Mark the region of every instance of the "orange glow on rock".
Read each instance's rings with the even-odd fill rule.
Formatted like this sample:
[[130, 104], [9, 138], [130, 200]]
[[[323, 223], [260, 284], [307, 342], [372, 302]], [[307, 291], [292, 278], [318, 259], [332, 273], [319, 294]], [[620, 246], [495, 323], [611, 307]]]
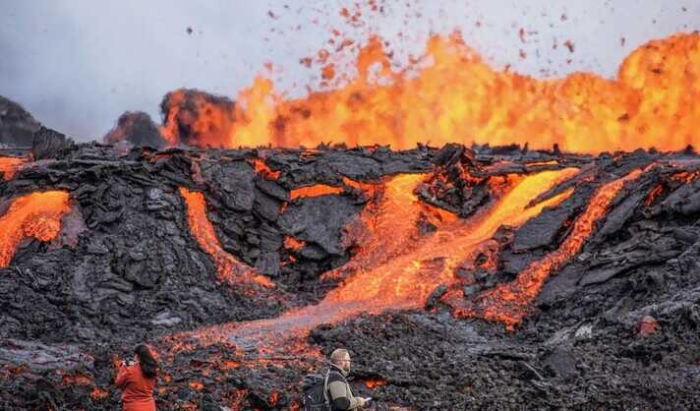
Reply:
[[421, 234], [417, 227], [425, 207], [413, 192], [426, 176], [418, 174], [397, 175], [386, 181], [360, 215], [359, 228], [349, 229], [359, 245], [359, 250], [349, 263], [331, 272], [337, 278], [348, 278], [339, 287], [331, 291], [318, 305], [290, 310], [278, 318], [212, 327], [194, 332], [203, 345], [226, 339], [234, 332], [238, 338], [271, 340], [280, 337], [302, 337], [312, 328], [325, 323], [336, 323], [363, 313], [377, 314], [389, 309], [414, 309], [423, 308], [429, 295], [441, 284], [451, 285], [459, 281], [454, 272], [484, 241], [490, 239], [501, 225], [518, 226], [540, 213], [543, 208], [558, 204], [569, 196], [573, 190], [568, 190], [548, 200], [528, 208], [530, 202], [551, 188], [578, 173], [577, 169], [570, 168], [556, 171], [546, 171], [523, 177], [519, 176], [511, 177], [502, 194], [468, 220], [456, 219], [440, 223], [435, 232]]
[[61, 220], [70, 210], [69, 194], [65, 191], [47, 191], [24, 195], [13, 200], [7, 211], [0, 219], [0, 262], [0, 268], [7, 267], [10, 263], [18, 247], [23, 240], [31, 237], [43, 242], [52, 241], [59, 233], [61, 229]]
[[189, 387], [192, 389], [196, 391], [200, 391], [203, 390], [204, 386], [204, 385], [202, 382], [198, 381], [191, 381], [193, 382], [189, 382]]
[[[390, 308], [421, 308], [432, 291], [441, 284], [450, 284], [456, 281], [454, 271], [475, 247], [492, 236], [501, 225], [518, 226], [539, 213], [544, 207], [554, 205], [570, 195], [570, 191], [527, 209], [528, 204], [539, 195], [559, 182], [577, 173], [575, 168], [559, 171], [549, 171], [526, 177], [516, 177], [511, 183], [511, 188], [489, 209], [467, 220], [457, 220], [443, 224], [437, 232], [422, 239], [417, 237], [415, 227], [421, 204], [412, 192], [419, 180], [413, 176], [400, 176], [388, 183], [384, 193], [385, 209], [378, 226], [376, 220], [368, 223], [375, 224], [372, 238], [390, 242], [394, 238], [403, 240], [401, 245], [393, 244], [388, 247], [379, 247], [380, 252], [392, 251], [393, 256], [379, 263], [367, 262], [342, 286], [330, 292], [321, 305], [332, 303], [343, 304], [361, 302], [362, 310], [375, 313]], [[391, 210], [395, 205], [412, 210], [408, 212], [400, 211], [402, 218], [393, 218], [397, 214]], [[367, 249], [377, 249], [377, 244], [370, 243], [362, 246]], [[397, 195], [402, 198], [391, 198]]]
[[63, 377], [63, 382], [67, 385], [91, 385], [93, 381], [90, 377], [79, 372], [76, 372], [73, 376], [66, 374]]
[[262, 177], [273, 180], [277, 180], [282, 172], [278, 171], [272, 171], [263, 160], [259, 159], [253, 159], [249, 161], [254, 167], [256, 173]]
[[[696, 131], [700, 125], [700, 33], [673, 35], [665, 39], [652, 41], [632, 52], [621, 65], [616, 79], [607, 79], [591, 73], [575, 73], [561, 79], [540, 79], [492, 68], [456, 34], [449, 37], [433, 36], [428, 42], [423, 56], [412, 66], [395, 73], [379, 38], [372, 38], [359, 53], [355, 67], [357, 75], [335, 90], [312, 92], [304, 98], [290, 99], [276, 92], [272, 80], [258, 77], [252, 86], [239, 94], [235, 108], [218, 107], [198, 109], [199, 116], [188, 119], [191, 128], [205, 137], [194, 139], [204, 145], [230, 147], [271, 145], [285, 147], [313, 147], [323, 143], [344, 143], [351, 146], [380, 144], [399, 149], [412, 148], [419, 142], [439, 146], [449, 142], [500, 145], [529, 143], [530, 148], [549, 149], [556, 143], [564, 151], [590, 153], [655, 147], [663, 151], [684, 149], [689, 143], [700, 147], [700, 136]], [[177, 141], [177, 130], [166, 129], [166, 138]], [[344, 76], [334, 71], [335, 79]], [[166, 118], [176, 115], [168, 111]]]
[[292, 201], [298, 198], [318, 197], [321, 196], [339, 194], [343, 193], [344, 189], [341, 187], [336, 187], [323, 184], [318, 184], [310, 186], [303, 187], [292, 190], [290, 196]]
[[284, 247], [289, 250], [299, 251], [305, 247], [306, 243], [303, 241], [290, 236], [285, 236], [284, 241]]
[[662, 185], [656, 185], [649, 193], [646, 198], [644, 202], [647, 207], [649, 207], [658, 197], [661, 193], [663, 193], [664, 189]]
[[387, 385], [387, 381], [382, 379], [371, 379], [369, 380], [365, 380], [364, 383], [367, 388], [372, 389], [373, 389]]
[[4, 180], [7, 181], [11, 180], [14, 176], [16, 172], [27, 160], [22, 158], [8, 157], [0, 157], [0, 171]]
[[[597, 191], [583, 213], [578, 217], [571, 232], [558, 249], [550, 253], [540, 260], [531, 264], [512, 282], [504, 284], [479, 296], [476, 314], [487, 320], [500, 321], [506, 324], [509, 329], [513, 329], [528, 313], [530, 304], [538, 295], [549, 275], [560, 268], [580, 251], [586, 241], [590, 236], [595, 226], [607, 213], [610, 204], [627, 182], [635, 180], [642, 174], [642, 170], [636, 170], [627, 175], [604, 185]], [[462, 313], [469, 315], [469, 311]]]
[[90, 395], [91, 398], [96, 400], [100, 400], [105, 398], [109, 395], [107, 391], [103, 389], [98, 387], [94, 387]]
[[238, 261], [235, 257], [223, 250], [216, 235], [214, 228], [207, 215], [205, 198], [202, 193], [190, 191], [182, 186], [179, 191], [186, 204], [188, 221], [190, 229], [193, 235], [202, 249], [213, 258], [217, 269], [217, 278], [221, 281], [232, 283], [249, 282], [254, 282], [266, 287], [274, 287], [274, 282], [264, 276], [255, 274], [252, 268]]

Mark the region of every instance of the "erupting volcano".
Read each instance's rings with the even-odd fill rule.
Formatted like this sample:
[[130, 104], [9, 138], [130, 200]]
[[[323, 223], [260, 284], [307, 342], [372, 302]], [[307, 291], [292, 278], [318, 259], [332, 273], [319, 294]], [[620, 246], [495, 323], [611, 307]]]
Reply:
[[126, 112], [102, 142], [79, 144], [32, 121], [32, 140], [0, 151], [0, 409], [114, 409], [120, 401], [113, 370], [137, 343], [147, 341], [158, 355], [160, 370], [154, 396], [159, 410], [300, 410], [303, 376], [325, 367], [325, 357], [336, 347], [348, 348], [353, 356], [353, 390], [372, 398], [376, 410], [520, 409], [689, 409], [700, 403], [700, 263], [700, 156], [694, 152], [700, 141], [700, 35], [696, 31], [651, 41], [629, 54], [613, 80], [591, 73], [575, 73], [559, 79], [539, 79], [492, 67], [457, 34], [431, 36], [422, 55], [399, 69], [385, 40], [373, 35], [358, 51], [353, 68], [347, 72], [323, 57], [322, 86], [298, 97], [279, 90], [270, 71], [232, 99], [190, 89], [172, 90], [162, 101], [163, 124], [158, 125], [144, 112]]
[[391, 71], [390, 59], [379, 38], [374, 38], [359, 52], [355, 68], [357, 75], [341, 88], [310, 93], [306, 98], [290, 99], [276, 93], [272, 80], [259, 76], [252, 86], [238, 94], [235, 104], [229, 100], [187, 90], [178, 90], [167, 95], [162, 104], [165, 121], [161, 132], [170, 145], [185, 144], [202, 147], [228, 147], [272, 145], [282, 147], [312, 147], [325, 143], [339, 143], [357, 146], [380, 144], [403, 150], [425, 142], [439, 146], [447, 143], [503, 145], [518, 144], [547, 150], [557, 144], [562, 150], [584, 153], [657, 148], [666, 151], [682, 149], [689, 145], [698, 145], [700, 72], [700, 33], [674, 35], [666, 39], [652, 41], [636, 50], [621, 64], [616, 80], [608, 80], [591, 73], [576, 73], [562, 79], [542, 80], [492, 68], [456, 34], [448, 37], [434, 36], [428, 41], [423, 57], [401, 71]]

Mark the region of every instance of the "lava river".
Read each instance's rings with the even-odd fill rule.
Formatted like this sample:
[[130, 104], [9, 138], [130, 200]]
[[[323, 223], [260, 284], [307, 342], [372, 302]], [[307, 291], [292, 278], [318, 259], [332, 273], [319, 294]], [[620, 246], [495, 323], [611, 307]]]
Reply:
[[[363, 313], [377, 314], [390, 309], [418, 309], [423, 307], [430, 294], [441, 284], [453, 284], [459, 280], [453, 272], [466, 260], [473, 257], [479, 245], [493, 236], [501, 225], [518, 226], [540, 213], [543, 208], [559, 204], [571, 194], [569, 190], [533, 206], [528, 207], [531, 201], [556, 185], [576, 174], [578, 170], [571, 168], [557, 171], [547, 171], [528, 176], [509, 176], [502, 191], [491, 204], [470, 218], [463, 220], [448, 216], [420, 201], [413, 192], [424, 179], [423, 175], [399, 175], [388, 181], [360, 216], [365, 229], [362, 247], [349, 264], [336, 270], [345, 281], [317, 305], [292, 310], [275, 319], [220, 325], [176, 336], [176, 340], [194, 338], [200, 344], [206, 345], [218, 342], [249, 343], [263, 338], [269, 342], [274, 334], [275, 340], [282, 341], [288, 338], [301, 337], [316, 326], [326, 323], [336, 323]], [[428, 219], [438, 228], [433, 232], [422, 233], [418, 228], [420, 219]]]

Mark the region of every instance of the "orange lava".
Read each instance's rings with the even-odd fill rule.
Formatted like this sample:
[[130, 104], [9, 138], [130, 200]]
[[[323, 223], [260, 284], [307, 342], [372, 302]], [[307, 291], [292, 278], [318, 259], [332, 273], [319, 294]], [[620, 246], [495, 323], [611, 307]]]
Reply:
[[4, 180], [7, 181], [11, 180], [14, 176], [16, 172], [27, 160], [23, 158], [7, 157], [0, 157], [0, 171]]
[[90, 395], [91, 398], [96, 400], [100, 400], [105, 398], [109, 395], [108, 391], [98, 387], [94, 387]]
[[367, 388], [372, 389], [379, 387], [385, 386], [387, 385], [387, 381], [382, 379], [372, 379], [368, 380], [365, 380], [364, 383]]
[[467, 220], [454, 219], [442, 222], [435, 233], [421, 233], [417, 227], [419, 221], [425, 214], [425, 206], [412, 191], [425, 179], [423, 175], [398, 175], [387, 182], [381, 192], [363, 211], [360, 217], [365, 228], [364, 234], [359, 229], [360, 249], [350, 262], [335, 271], [347, 271], [350, 276], [342, 285], [330, 292], [319, 304], [289, 311], [279, 318], [212, 327], [198, 331], [193, 334], [203, 345], [233, 338], [242, 340], [277, 341], [276, 336], [282, 339], [300, 337], [314, 327], [324, 323], [335, 323], [363, 313], [377, 314], [390, 309], [405, 309], [422, 308], [431, 292], [441, 284], [451, 284], [457, 281], [454, 271], [484, 241], [490, 239], [501, 225], [518, 226], [539, 213], [545, 207], [557, 205], [571, 194], [572, 190], [568, 190], [544, 202], [528, 207], [531, 201], [554, 186], [578, 173], [577, 169], [547, 171], [524, 177], [511, 177], [509, 187], [493, 203]]
[[273, 171], [267, 166], [263, 160], [259, 159], [254, 159], [249, 161], [253, 166], [257, 174], [265, 178], [273, 180], [277, 180], [282, 172], [278, 171]]
[[682, 183], [688, 184], [690, 183], [699, 177], [700, 177], [700, 171], [695, 171], [693, 172], [683, 172], [675, 173], [671, 175], [671, 179]]
[[[374, 233], [372, 237], [403, 237], [404, 243], [394, 250], [395, 255], [379, 264], [366, 264], [342, 286], [330, 292], [321, 305], [332, 303], [344, 304], [361, 302], [360, 307], [362, 311], [377, 313], [390, 308], [421, 308], [432, 291], [441, 284], [452, 284], [455, 280], [454, 271], [473, 250], [477, 245], [491, 238], [500, 225], [518, 226], [539, 213], [545, 207], [557, 204], [570, 195], [571, 190], [530, 208], [526, 207], [533, 199], [558, 183], [576, 173], [577, 169], [568, 169], [561, 171], [551, 171], [525, 177], [516, 177], [510, 190], [497, 200], [492, 207], [467, 220], [456, 220], [439, 227], [437, 232], [422, 239], [415, 239], [415, 229], [407, 230], [406, 224], [415, 225], [420, 203], [411, 190], [402, 187], [400, 196], [411, 196], [407, 201], [400, 201], [402, 207], [413, 208], [413, 221], [401, 222], [391, 217], [395, 214], [387, 209], [384, 226], [379, 233]], [[390, 197], [393, 184], [389, 183], [384, 196]], [[375, 244], [370, 243], [362, 247], [375, 248]]]
[[344, 189], [341, 187], [336, 187], [323, 184], [317, 184], [315, 185], [293, 189], [290, 195], [292, 201], [298, 198], [317, 197], [327, 195], [332, 195], [344, 193]]
[[296, 238], [289, 236], [285, 236], [284, 241], [284, 247], [289, 250], [293, 250], [298, 251], [304, 248], [306, 244], [305, 242], [301, 240], [297, 240]]
[[68, 385], [92, 385], [92, 378], [83, 374], [77, 371], [73, 376], [66, 374], [63, 377], [63, 382]]
[[649, 193], [646, 198], [644, 202], [647, 207], [651, 205], [663, 192], [664, 191], [664, 187], [663, 186], [659, 184], [654, 187]]
[[255, 274], [252, 268], [240, 262], [234, 257], [222, 249], [212, 224], [208, 218], [206, 211], [206, 203], [202, 193], [190, 191], [182, 186], [179, 191], [186, 204], [188, 221], [192, 234], [196, 239], [201, 248], [212, 257], [217, 268], [217, 277], [220, 281], [224, 281], [232, 283], [249, 282], [254, 282], [266, 287], [273, 287], [275, 283], [265, 276]]
[[[328, 91], [314, 91], [304, 98], [290, 99], [275, 91], [273, 81], [259, 76], [250, 88], [239, 93], [235, 107], [203, 107], [196, 110], [200, 115], [187, 121], [205, 137], [197, 139], [202, 145], [227, 147], [271, 145], [286, 147], [314, 147], [321, 143], [344, 143], [352, 146], [359, 145], [388, 144], [397, 149], [412, 148], [419, 142], [439, 146], [449, 142], [500, 145], [529, 143], [530, 148], [550, 148], [556, 143], [564, 151], [591, 153], [654, 147], [661, 150], [679, 150], [690, 144], [700, 147], [700, 103], [700, 33], [680, 33], [664, 39], [651, 41], [632, 52], [621, 65], [615, 79], [607, 79], [591, 73], [575, 73], [560, 79], [538, 79], [492, 68], [456, 34], [448, 37], [433, 36], [428, 42], [423, 57], [406, 69], [395, 73], [379, 38], [372, 38], [359, 53], [355, 67], [357, 75], [340, 88]], [[179, 138], [176, 130], [167, 130], [166, 136], [174, 142]], [[167, 118], [176, 115], [169, 111]]]
[[70, 211], [69, 194], [65, 191], [48, 191], [24, 195], [13, 200], [7, 211], [0, 219], [0, 262], [0, 268], [9, 266], [13, 256], [21, 242], [25, 239], [32, 237], [43, 242], [48, 242], [56, 238], [61, 229], [61, 221], [64, 215]]
[[[642, 170], [635, 170], [626, 176], [606, 184], [599, 189], [592, 198], [585, 211], [578, 217], [570, 234], [556, 251], [551, 252], [542, 259], [529, 265], [514, 281], [500, 286], [479, 296], [476, 314], [488, 320], [504, 322], [510, 330], [516, 325], [528, 314], [530, 304], [538, 295], [543, 285], [551, 273], [559, 269], [579, 252], [591, 234], [597, 222], [606, 216], [609, 205], [626, 183], [636, 179], [642, 174]], [[469, 315], [469, 311], [461, 313]]]

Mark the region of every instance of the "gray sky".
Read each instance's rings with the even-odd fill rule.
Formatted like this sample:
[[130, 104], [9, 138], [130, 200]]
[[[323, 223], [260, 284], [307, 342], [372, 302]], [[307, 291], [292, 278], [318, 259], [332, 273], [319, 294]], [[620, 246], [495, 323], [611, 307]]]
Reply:
[[[316, 84], [318, 72], [299, 65], [300, 58], [316, 54], [330, 37], [330, 28], [335, 28], [358, 40], [374, 32], [389, 41], [400, 62], [410, 53], [420, 54], [430, 33], [449, 33], [459, 28], [466, 42], [498, 68], [510, 64], [513, 70], [539, 77], [559, 77], [575, 71], [592, 71], [611, 78], [626, 55], [647, 40], [700, 29], [700, 3], [696, 0], [592, 0], [576, 2], [567, 0], [377, 0], [384, 8], [384, 13], [364, 13], [363, 25], [352, 28], [339, 14], [344, 6], [352, 10], [356, 1], [285, 0], [210, 0], [206, 1], [164, 0], [0, 0], [0, 94], [22, 103], [41, 122], [82, 141], [100, 138], [112, 127], [120, 114], [127, 110], [144, 110], [160, 121], [158, 105], [166, 92], [181, 87], [196, 88], [232, 97], [251, 82], [268, 61], [277, 67], [278, 87], [298, 96], [307, 84]], [[573, 54], [563, 45], [568, 39], [575, 46]]]

